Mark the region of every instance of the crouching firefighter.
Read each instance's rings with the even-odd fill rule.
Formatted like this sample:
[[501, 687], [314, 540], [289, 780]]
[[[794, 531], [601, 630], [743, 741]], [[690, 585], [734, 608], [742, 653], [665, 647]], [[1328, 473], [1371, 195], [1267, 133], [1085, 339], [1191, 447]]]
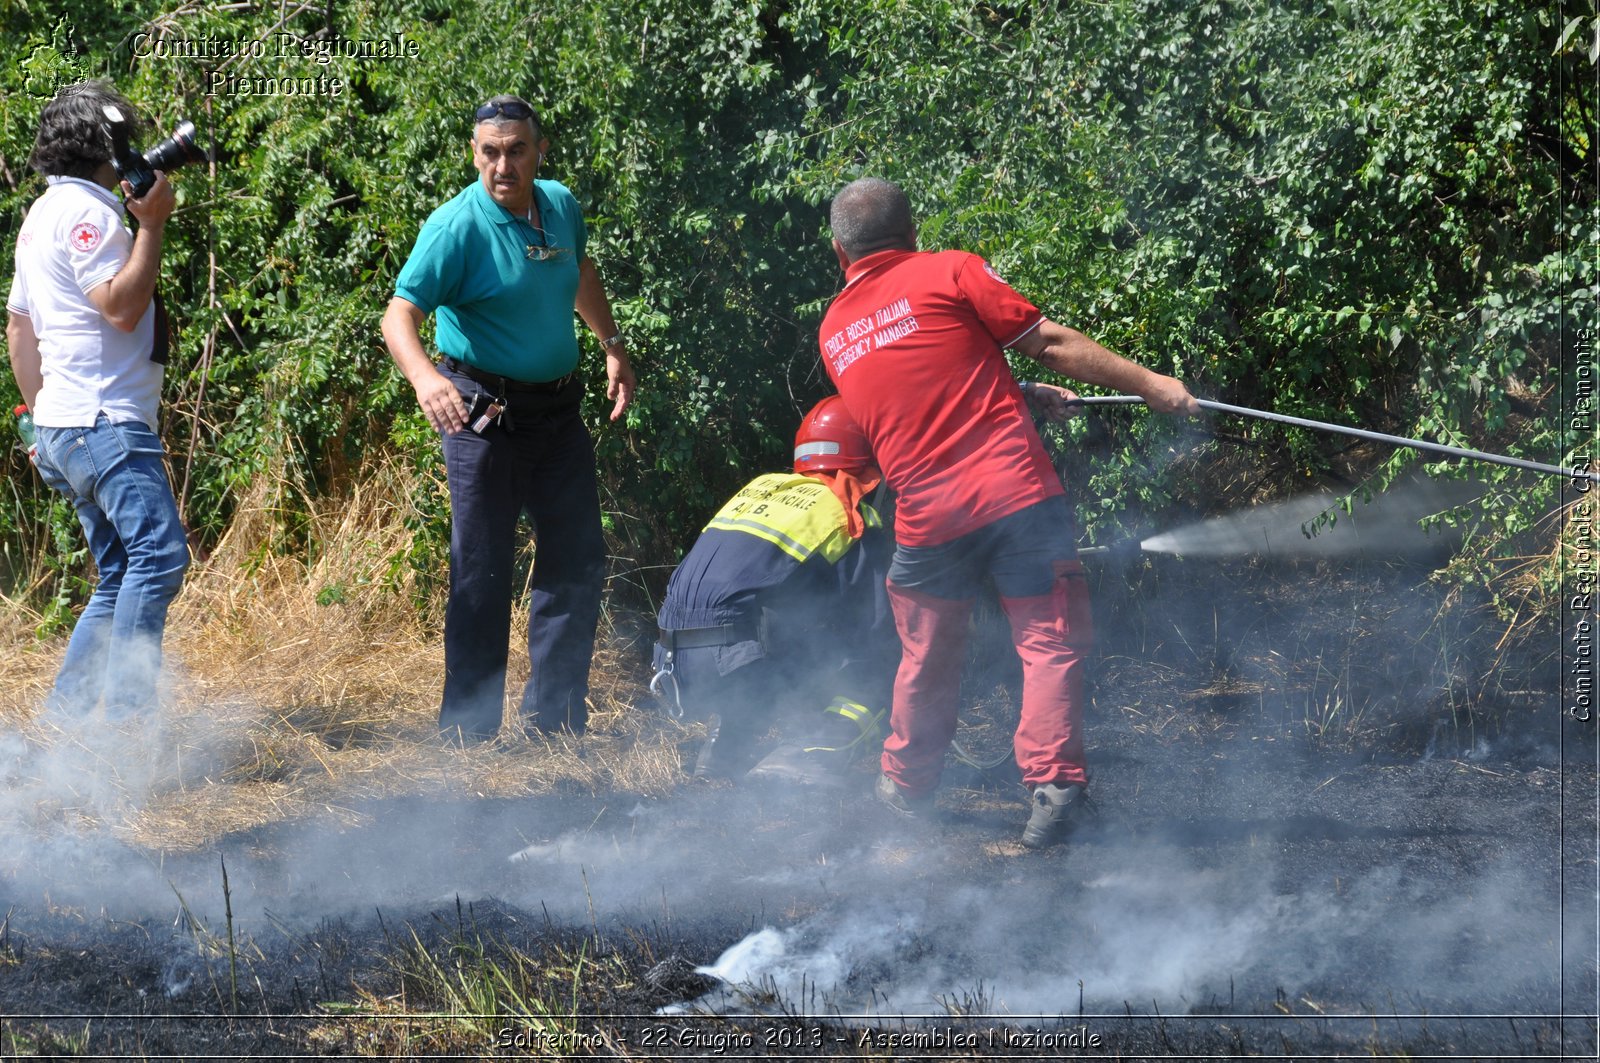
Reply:
[[[793, 473], [764, 474], [747, 484], [718, 511], [673, 574], [660, 614], [652, 688], [673, 716], [706, 723], [707, 736], [692, 769], [697, 778], [735, 777], [826, 786], [842, 785], [851, 759], [878, 751], [900, 650], [884, 582], [894, 547], [888, 518], [867, 500], [883, 479], [862, 433], [837, 396], [822, 400], [804, 419], [796, 436]], [[776, 724], [793, 736], [754, 765], [760, 737]]]

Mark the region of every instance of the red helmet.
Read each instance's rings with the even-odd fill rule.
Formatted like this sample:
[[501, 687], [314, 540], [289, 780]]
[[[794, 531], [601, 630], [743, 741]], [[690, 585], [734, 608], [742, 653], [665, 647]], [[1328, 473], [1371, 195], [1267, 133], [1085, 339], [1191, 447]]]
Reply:
[[806, 415], [797, 432], [794, 453], [794, 469], [799, 474], [837, 470], [859, 470], [875, 464], [866, 437], [839, 397], [835, 395], [822, 400]]

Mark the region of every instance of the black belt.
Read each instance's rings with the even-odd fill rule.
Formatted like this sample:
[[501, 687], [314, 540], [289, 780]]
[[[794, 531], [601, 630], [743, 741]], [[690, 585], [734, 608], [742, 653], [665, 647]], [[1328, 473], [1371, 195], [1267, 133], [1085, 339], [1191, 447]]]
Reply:
[[686, 629], [659, 628], [659, 645], [668, 652], [686, 649], [731, 646], [743, 642], [760, 640], [760, 625], [753, 621], [741, 621], [709, 627]]
[[575, 371], [553, 381], [541, 382], [525, 382], [485, 372], [446, 355], [442, 360], [444, 367], [450, 371], [467, 377], [489, 388], [494, 389], [496, 394], [523, 393], [554, 395], [561, 393], [574, 379]]

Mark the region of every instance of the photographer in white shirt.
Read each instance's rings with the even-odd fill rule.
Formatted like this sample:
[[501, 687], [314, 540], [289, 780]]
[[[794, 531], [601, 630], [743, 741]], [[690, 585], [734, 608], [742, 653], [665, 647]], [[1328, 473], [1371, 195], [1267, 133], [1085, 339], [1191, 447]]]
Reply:
[[174, 190], [160, 172], [150, 190], [124, 205], [139, 224], [137, 234], [125, 227], [106, 116], [108, 106], [132, 117], [134, 109], [103, 80], [64, 88], [44, 109], [30, 163], [50, 185], [29, 210], [17, 241], [15, 274], [7, 301], [7, 336], [11, 365], [37, 429], [36, 467], [46, 482], [73, 502], [100, 576], [95, 590], [79, 618], [51, 695], [52, 708], [88, 713], [102, 701], [112, 717], [148, 711], [154, 706], [166, 615], [190, 561], [186, 538], [166, 469], [157, 428], [166, 339], [154, 297], [165, 225], [175, 206]]

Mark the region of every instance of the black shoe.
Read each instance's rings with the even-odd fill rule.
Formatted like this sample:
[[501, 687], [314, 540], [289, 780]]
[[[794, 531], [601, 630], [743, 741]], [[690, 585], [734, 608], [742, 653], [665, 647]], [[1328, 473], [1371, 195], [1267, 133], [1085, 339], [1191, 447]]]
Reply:
[[1033, 788], [1031, 800], [1031, 813], [1023, 831], [1021, 841], [1024, 846], [1035, 849], [1045, 848], [1062, 840], [1066, 834], [1082, 815], [1087, 801], [1086, 791], [1082, 785], [1041, 784]]
[[498, 732], [484, 732], [468, 731], [458, 726], [451, 726], [440, 730], [439, 735], [440, 740], [445, 747], [457, 749], [474, 748], [497, 738]]
[[583, 718], [573, 720], [549, 721], [533, 718], [528, 719], [524, 727], [524, 733], [529, 739], [538, 740], [554, 736], [565, 735], [581, 736], [585, 733], [587, 720]]
[[729, 774], [727, 763], [728, 758], [725, 743], [721, 743], [721, 719], [717, 714], [712, 714], [706, 718], [706, 735], [701, 744], [691, 771], [692, 777], [697, 780], [710, 780], [727, 778]]
[[565, 737], [572, 738], [582, 737], [586, 732], [585, 728], [572, 729], [566, 725], [547, 727], [537, 724], [529, 724], [523, 728], [522, 737], [528, 741], [538, 743], [547, 743], [552, 740]]
[[934, 796], [930, 794], [922, 797], [910, 797], [896, 782], [886, 775], [879, 775], [875, 789], [875, 795], [880, 802], [904, 818], [915, 821], [929, 821], [935, 816]]
[[787, 743], [775, 749], [754, 766], [745, 776], [752, 782], [777, 782], [828, 788], [840, 788], [846, 783], [845, 770], [852, 759], [850, 750], [801, 746]]

